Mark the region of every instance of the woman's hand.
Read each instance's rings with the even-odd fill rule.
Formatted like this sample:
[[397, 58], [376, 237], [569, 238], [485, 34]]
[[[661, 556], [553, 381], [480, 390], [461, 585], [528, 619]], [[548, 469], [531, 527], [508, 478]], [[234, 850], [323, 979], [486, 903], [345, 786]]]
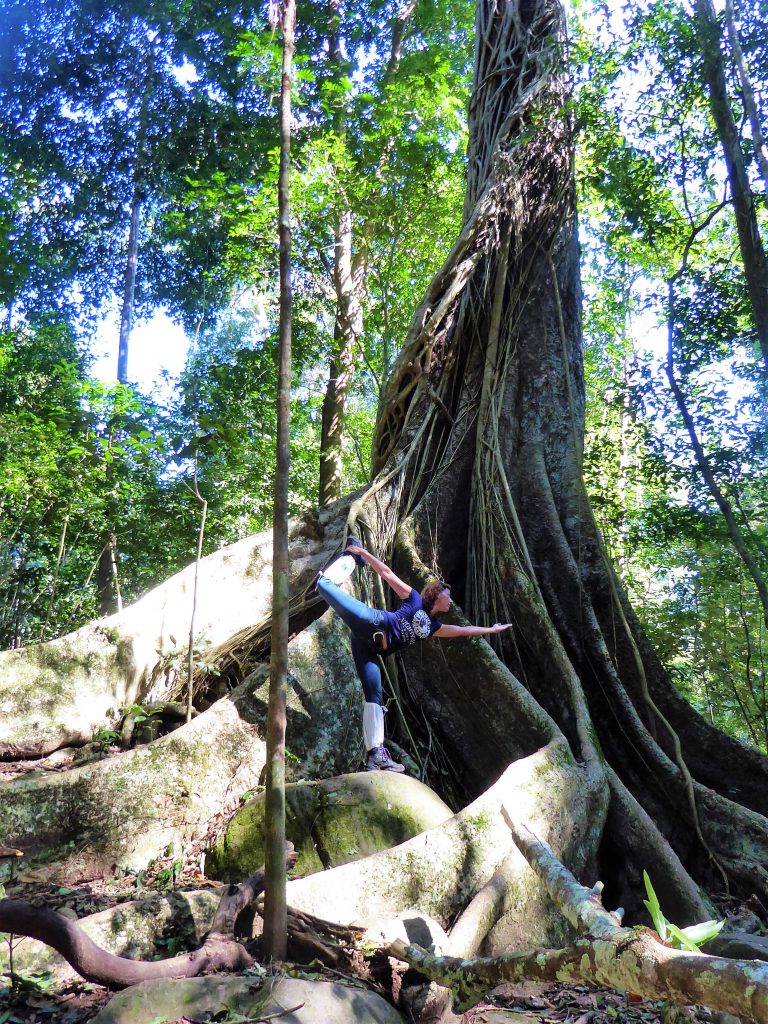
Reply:
[[496, 622], [491, 628], [492, 632], [496, 633], [501, 632], [507, 629], [512, 627], [512, 623], [501, 624]]
[[348, 553], [357, 556], [364, 556], [368, 553], [365, 549], [360, 546], [356, 545], [349, 545], [344, 549], [344, 553]]

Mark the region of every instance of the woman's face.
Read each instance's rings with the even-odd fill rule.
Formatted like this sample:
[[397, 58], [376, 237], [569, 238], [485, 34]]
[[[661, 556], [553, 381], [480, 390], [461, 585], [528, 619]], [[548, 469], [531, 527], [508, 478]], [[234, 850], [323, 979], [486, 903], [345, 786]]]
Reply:
[[444, 588], [439, 594], [432, 608], [432, 614], [448, 611], [452, 603], [452, 601], [449, 588]]

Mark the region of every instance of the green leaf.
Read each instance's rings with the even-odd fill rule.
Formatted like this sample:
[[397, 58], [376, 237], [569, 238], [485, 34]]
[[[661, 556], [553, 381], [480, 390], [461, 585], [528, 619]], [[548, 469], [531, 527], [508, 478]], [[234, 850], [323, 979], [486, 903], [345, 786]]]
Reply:
[[724, 925], [724, 920], [720, 921], [711, 920], [683, 928], [681, 931], [689, 940], [698, 945], [708, 942], [718, 934]]
[[691, 952], [700, 953], [699, 946], [685, 935], [683, 931], [673, 924], [668, 922], [667, 925], [672, 945], [678, 948], [685, 949]]
[[663, 943], [667, 939], [667, 922], [662, 913], [658, 899], [654, 890], [647, 872], [644, 869], [643, 876], [645, 886], [649, 899], [643, 901], [651, 917], [655, 929]]

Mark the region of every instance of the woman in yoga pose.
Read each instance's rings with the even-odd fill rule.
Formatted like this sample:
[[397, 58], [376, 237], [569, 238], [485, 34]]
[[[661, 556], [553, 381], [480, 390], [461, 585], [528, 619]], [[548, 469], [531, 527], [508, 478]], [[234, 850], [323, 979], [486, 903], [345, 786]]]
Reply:
[[[364, 692], [363, 730], [367, 753], [366, 770], [404, 772], [404, 766], [393, 760], [384, 744], [384, 724], [381, 676], [378, 656], [386, 657], [415, 643], [434, 636], [440, 639], [478, 636], [501, 632], [511, 624], [495, 624], [489, 627], [443, 624], [435, 615], [448, 611], [452, 602], [449, 587], [441, 580], [429, 583], [421, 593], [404, 582], [383, 562], [363, 547], [357, 538], [350, 537], [345, 551], [321, 572], [317, 584], [317, 589], [350, 629], [352, 655]], [[401, 600], [400, 606], [393, 612], [370, 608], [341, 589], [341, 584], [352, 575], [356, 566], [370, 566]]]

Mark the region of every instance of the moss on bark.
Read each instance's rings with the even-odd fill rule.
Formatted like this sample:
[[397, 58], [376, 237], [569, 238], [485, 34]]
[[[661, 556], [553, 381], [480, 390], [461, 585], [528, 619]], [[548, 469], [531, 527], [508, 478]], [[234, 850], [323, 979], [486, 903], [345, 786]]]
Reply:
[[[294, 873], [302, 876], [360, 859], [380, 850], [387, 849], [443, 822], [452, 816], [451, 810], [430, 790], [416, 779], [381, 772], [355, 774], [318, 782], [292, 784], [286, 787], [286, 834], [299, 854]], [[207, 870], [211, 877], [237, 882], [258, 868], [264, 861], [264, 797], [260, 794], [236, 813], [223, 836], [208, 853]]]

